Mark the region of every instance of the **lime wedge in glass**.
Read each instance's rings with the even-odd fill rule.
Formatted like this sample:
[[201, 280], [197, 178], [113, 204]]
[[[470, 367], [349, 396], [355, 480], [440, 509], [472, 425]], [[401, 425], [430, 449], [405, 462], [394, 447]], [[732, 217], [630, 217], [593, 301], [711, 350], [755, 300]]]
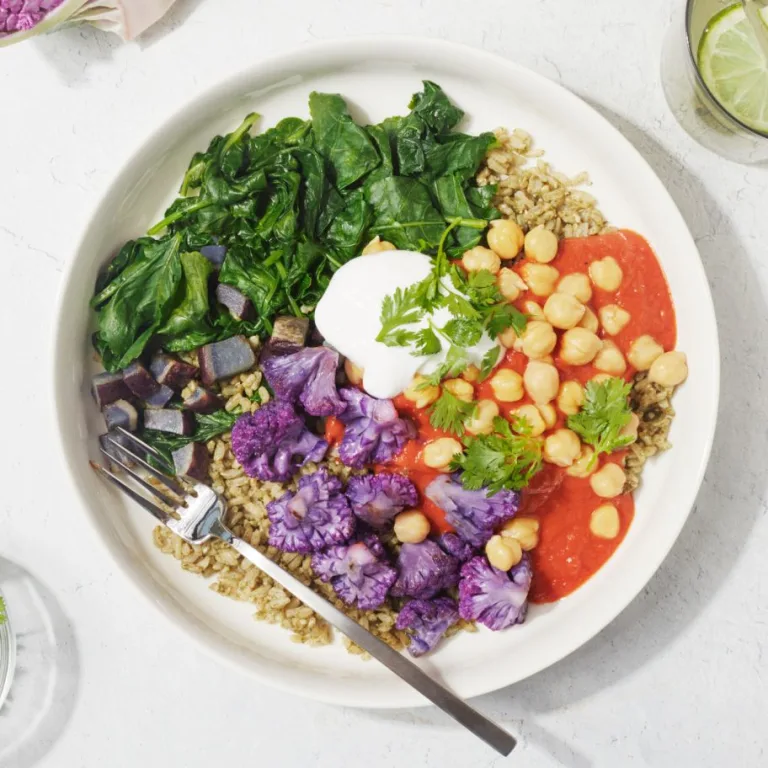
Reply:
[[[698, 52], [698, 65], [703, 79], [714, 96], [725, 110], [746, 125], [759, 132], [768, 134], [768, 65], [757, 38], [741, 4], [737, 3], [726, 8], [711, 19], [706, 28], [701, 39]], [[760, 14], [768, 35], [768, 8], [762, 8]]]

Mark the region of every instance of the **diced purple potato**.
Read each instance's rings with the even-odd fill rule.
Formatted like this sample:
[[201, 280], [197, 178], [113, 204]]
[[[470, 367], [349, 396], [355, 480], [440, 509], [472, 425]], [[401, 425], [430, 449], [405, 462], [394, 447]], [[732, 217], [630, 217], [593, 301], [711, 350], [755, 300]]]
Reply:
[[176, 475], [185, 475], [203, 482], [207, 481], [210, 458], [207, 448], [201, 443], [190, 443], [172, 452], [172, 456]]
[[190, 396], [183, 401], [183, 407], [197, 413], [211, 413], [223, 407], [223, 402], [221, 397], [215, 393], [203, 387], [197, 386]]
[[143, 400], [147, 400], [153, 395], [157, 393], [161, 386], [143, 364], [137, 360], [124, 369], [122, 373], [124, 382], [132, 393]]
[[307, 337], [309, 330], [309, 319], [304, 317], [286, 316], [280, 316], [275, 319], [272, 333], [268, 345], [275, 350], [276, 354], [282, 354], [283, 350], [290, 351], [296, 351], [300, 348], [305, 346]]
[[138, 411], [131, 403], [124, 399], [121, 399], [109, 404], [102, 409], [102, 413], [109, 431], [121, 427], [132, 432], [136, 431], [138, 424]]
[[164, 408], [173, 397], [175, 392], [169, 387], [161, 384], [156, 392], [144, 400], [144, 401], [148, 408], [155, 409], [160, 408]]
[[181, 361], [165, 353], [157, 352], [153, 357], [150, 363], [150, 371], [158, 383], [162, 384], [177, 390], [181, 390], [193, 379], [197, 376], [198, 370], [195, 366]]
[[227, 248], [222, 245], [214, 245], [216, 244], [204, 246], [198, 251], [216, 267], [221, 267], [225, 259], [227, 252]]
[[219, 283], [216, 288], [216, 297], [219, 303], [226, 307], [234, 318], [238, 320], [247, 320], [252, 319], [254, 315], [253, 306], [250, 300], [241, 292], [232, 286], [223, 283]]
[[155, 410], [147, 410], [144, 415], [144, 428], [148, 429], [166, 432], [181, 435], [190, 435], [194, 431], [195, 421], [193, 414], [188, 412], [176, 409], [157, 409]]
[[102, 409], [106, 406], [118, 400], [130, 398], [132, 394], [124, 380], [121, 372], [112, 373], [104, 372], [94, 376], [92, 380], [92, 394], [99, 408]]
[[239, 335], [222, 341], [209, 344], [198, 349], [198, 358], [202, 381], [209, 386], [219, 379], [226, 378], [250, 369], [256, 362], [254, 352], [245, 336]]

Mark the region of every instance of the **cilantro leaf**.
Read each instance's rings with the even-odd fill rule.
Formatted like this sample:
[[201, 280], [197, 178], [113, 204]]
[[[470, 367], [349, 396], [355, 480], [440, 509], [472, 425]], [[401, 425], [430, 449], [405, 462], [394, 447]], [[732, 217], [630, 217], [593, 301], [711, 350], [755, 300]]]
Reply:
[[493, 307], [489, 312], [487, 316], [487, 331], [491, 338], [494, 338], [512, 326], [518, 336], [522, 336], [527, 326], [527, 320], [524, 314], [519, 311], [512, 304], [500, 304]]
[[465, 423], [475, 411], [476, 403], [462, 401], [445, 388], [440, 397], [430, 406], [430, 424], [436, 428], [459, 435], [464, 435]]
[[441, 329], [441, 333], [449, 339], [452, 343], [462, 347], [470, 347], [478, 343], [482, 337], [483, 333], [483, 326], [479, 321], [466, 317], [459, 316], [452, 319]]
[[592, 381], [588, 382], [585, 389], [585, 399], [581, 409], [578, 413], [568, 416], [567, 426], [579, 435], [584, 442], [593, 446], [595, 454], [592, 460], [593, 464], [600, 453], [610, 453], [624, 447], [633, 441], [633, 436], [621, 435], [621, 430], [630, 423], [632, 415], [628, 398], [632, 385], [619, 378], [613, 377], [599, 383]]
[[413, 333], [404, 331], [403, 326], [415, 324], [422, 319], [426, 311], [423, 304], [424, 281], [409, 286], [405, 289], [397, 288], [394, 293], [385, 297], [382, 303], [380, 318], [382, 327], [375, 340], [382, 342], [388, 346], [406, 346], [413, 341]]
[[427, 356], [439, 353], [442, 348], [440, 340], [434, 331], [430, 326], [421, 330], [414, 335], [412, 354], [418, 356]]
[[452, 344], [449, 348], [444, 362], [431, 374], [422, 383], [417, 389], [429, 386], [436, 386], [441, 382], [443, 378], [453, 378], [457, 376], [465, 370], [468, 364], [468, 359], [466, 351], [462, 348]]
[[501, 352], [501, 346], [495, 346], [487, 351], [482, 360], [480, 371], [480, 382], [484, 381], [490, 374], [498, 362]]
[[456, 456], [451, 463], [451, 469], [461, 471], [461, 480], [464, 487], [470, 490], [486, 489], [490, 495], [504, 489], [519, 490], [527, 486], [534, 475], [542, 468], [542, 443], [531, 436], [531, 428], [524, 418], [517, 418], [512, 425], [500, 416], [494, 420], [494, 431], [490, 434], [464, 438], [465, 452]]

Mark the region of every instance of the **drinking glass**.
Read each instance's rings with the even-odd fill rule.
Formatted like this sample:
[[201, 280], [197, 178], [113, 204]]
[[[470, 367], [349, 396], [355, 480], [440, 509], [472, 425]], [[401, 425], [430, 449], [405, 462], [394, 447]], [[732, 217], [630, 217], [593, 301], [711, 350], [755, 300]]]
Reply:
[[728, 159], [747, 164], [765, 163], [768, 159], [768, 136], [751, 129], [726, 111], [715, 98], [701, 76], [697, 61], [698, 47], [707, 24], [718, 12], [733, 4], [735, 0], [687, 0], [685, 6], [678, 4], [664, 42], [661, 66], [661, 80], [669, 107], [682, 127], [702, 145]]

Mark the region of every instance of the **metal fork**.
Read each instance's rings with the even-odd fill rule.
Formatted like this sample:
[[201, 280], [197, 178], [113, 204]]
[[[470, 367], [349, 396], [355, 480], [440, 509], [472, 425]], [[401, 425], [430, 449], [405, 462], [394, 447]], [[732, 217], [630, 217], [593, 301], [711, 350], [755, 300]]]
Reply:
[[[516, 746], [515, 738], [479, 713], [425, 673], [405, 656], [391, 648], [272, 560], [233, 533], [225, 524], [226, 502], [208, 486], [188, 478], [171, 477], [171, 470], [163, 456], [155, 449], [128, 431], [118, 428], [116, 435], [109, 433], [100, 440], [101, 449], [110, 464], [121, 469], [120, 475], [94, 462], [90, 465], [171, 530], [190, 544], [199, 545], [214, 537], [224, 541], [336, 628], [437, 706], [502, 755], [507, 756]], [[148, 459], [168, 469], [168, 473], [159, 471]], [[147, 476], [154, 478], [158, 485], [149, 482]], [[145, 493], [162, 503], [156, 504]], [[130, 482], [122, 477], [123, 473], [130, 478]], [[145, 491], [140, 493], [133, 484]]]

